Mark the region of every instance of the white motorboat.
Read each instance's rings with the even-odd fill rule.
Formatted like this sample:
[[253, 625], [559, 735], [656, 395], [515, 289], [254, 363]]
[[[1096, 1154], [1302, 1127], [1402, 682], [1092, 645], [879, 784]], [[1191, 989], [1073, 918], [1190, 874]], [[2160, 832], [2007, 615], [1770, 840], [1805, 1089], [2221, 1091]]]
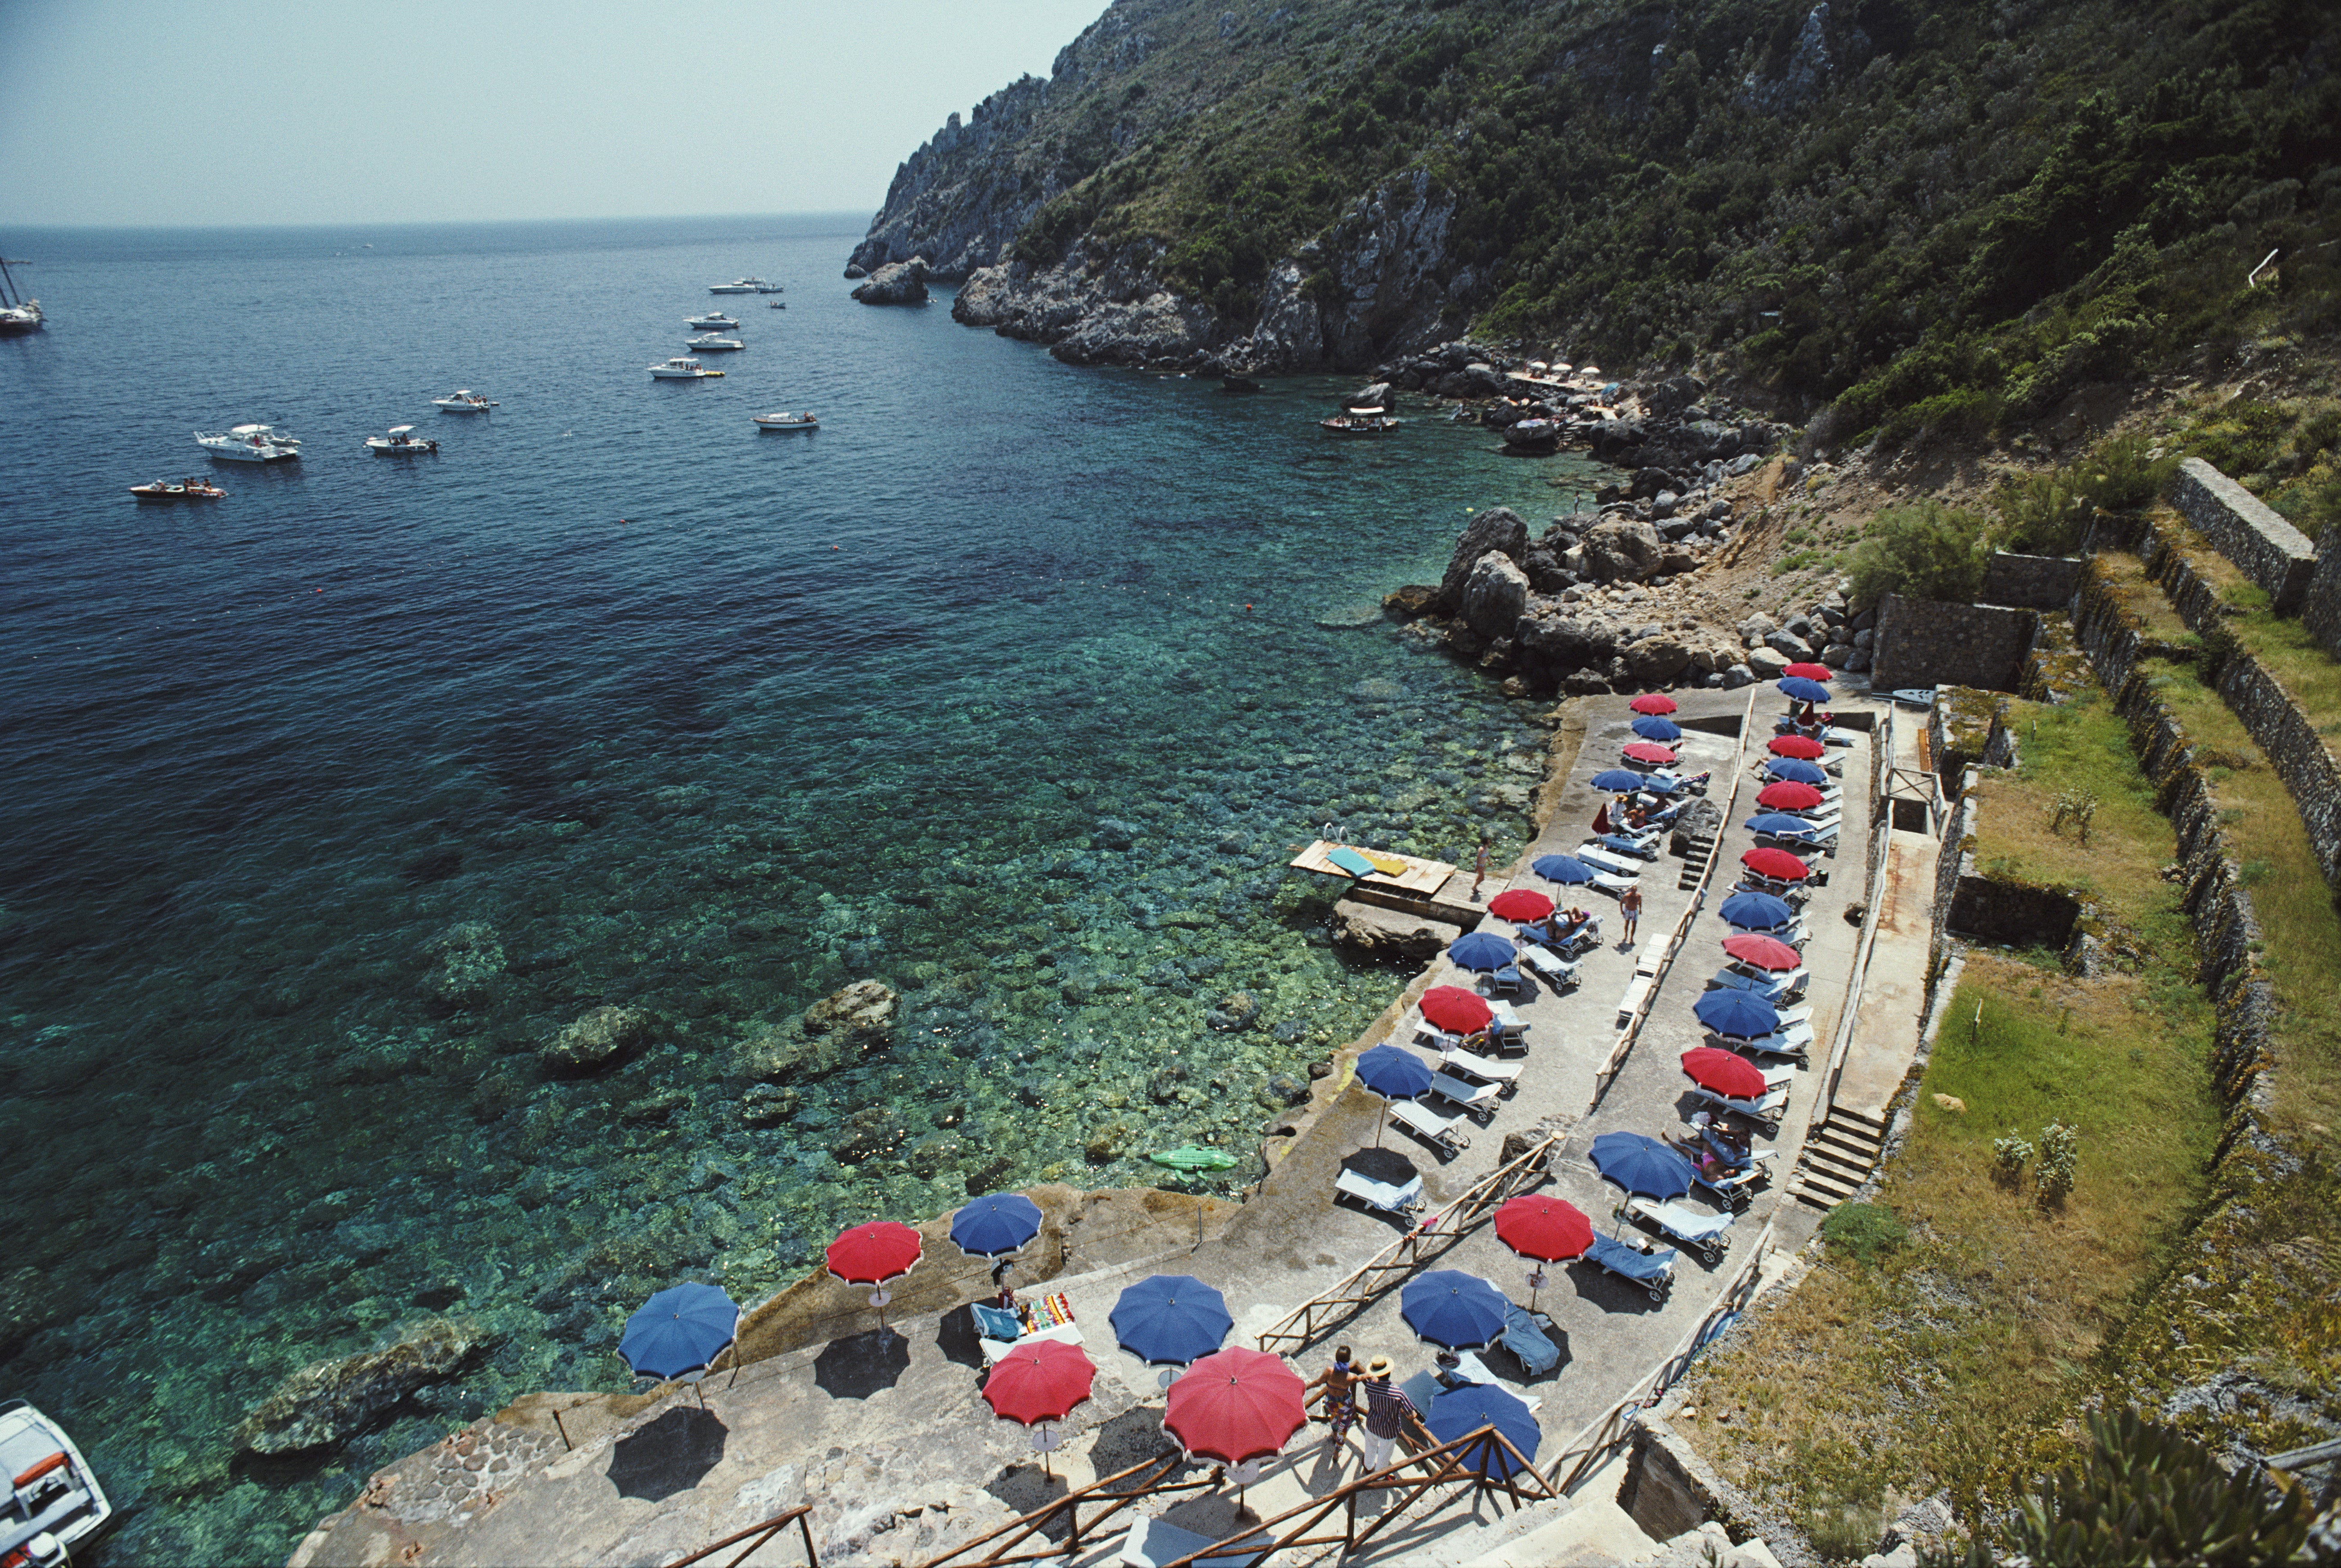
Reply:
[[684, 346], [694, 352], [722, 352], [745, 350], [744, 341], [737, 338], [727, 338], [712, 333], [707, 333], [690, 338]]
[[737, 279], [726, 284], [710, 286], [709, 292], [715, 295], [767, 293], [782, 292], [782, 286], [771, 283], [760, 277], [752, 276]]
[[741, 322], [720, 312], [712, 312], [702, 315], [685, 318], [684, 324], [694, 331], [702, 332], [722, 330], [736, 330], [742, 325]]
[[257, 423], [238, 425], [224, 432], [194, 432], [197, 443], [215, 458], [251, 462], [267, 462], [298, 459], [300, 441], [279, 432], [272, 425]]
[[647, 368], [654, 379], [700, 379], [722, 377], [724, 372], [706, 370], [696, 359], [684, 356], [678, 356]]
[[819, 428], [818, 417], [811, 411], [800, 412], [780, 412], [754, 416], [755, 424], [763, 430], [814, 430]]
[[146, 484], [129, 487], [132, 494], [141, 502], [168, 502], [184, 501], [222, 499], [227, 494], [224, 490], [200, 478], [191, 476], [180, 481], [154, 481]]
[[485, 412], [499, 404], [469, 389], [463, 389], [445, 397], [433, 400], [434, 405], [443, 412], [468, 413]]
[[439, 443], [434, 440], [415, 438], [413, 425], [401, 425], [391, 428], [384, 436], [367, 437], [364, 444], [377, 454], [402, 455], [436, 453]]
[[22, 1399], [0, 1404], [0, 1477], [13, 1477], [12, 1490], [0, 1499], [0, 1563], [38, 1568], [64, 1568], [73, 1549], [104, 1527], [112, 1516], [112, 1506], [87, 1460], [62, 1427]]

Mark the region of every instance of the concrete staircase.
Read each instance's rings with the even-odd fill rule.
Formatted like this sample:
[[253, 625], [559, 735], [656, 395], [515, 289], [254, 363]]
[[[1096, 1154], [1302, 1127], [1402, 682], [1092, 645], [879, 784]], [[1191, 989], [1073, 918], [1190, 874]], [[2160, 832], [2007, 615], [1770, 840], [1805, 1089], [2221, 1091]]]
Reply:
[[1813, 1208], [1827, 1210], [1849, 1198], [1879, 1161], [1888, 1126], [1882, 1119], [1840, 1107], [1832, 1107], [1828, 1118], [1808, 1136], [1789, 1191], [1790, 1196]]
[[1691, 836], [1687, 842], [1683, 869], [1679, 879], [1679, 888], [1689, 889], [1696, 888], [1705, 872], [1715, 851], [1716, 833], [1711, 831]]

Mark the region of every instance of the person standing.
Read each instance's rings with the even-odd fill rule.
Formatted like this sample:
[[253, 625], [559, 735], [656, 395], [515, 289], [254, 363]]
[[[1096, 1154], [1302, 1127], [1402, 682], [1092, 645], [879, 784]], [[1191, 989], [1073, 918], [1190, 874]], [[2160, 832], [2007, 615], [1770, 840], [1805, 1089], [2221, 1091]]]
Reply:
[[1418, 1414], [1408, 1395], [1390, 1382], [1391, 1363], [1387, 1355], [1377, 1355], [1367, 1365], [1364, 1389], [1366, 1404], [1365, 1424], [1364, 1468], [1367, 1474], [1379, 1471], [1389, 1463], [1391, 1449], [1404, 1422]]
[[1622, 921], [1622, 931], [1619, 946], [1620, 949], [1629, 948], [1634, 945], [1638, 923], [1643, 902], [1641, 892], [1638, 882], [1622, 892], [1619, 901], [1619, 910]]
[[1479, 900], [1481, 886], [1486, 876], [1489, 858], [1489, 846], [1484, 835], [1479, 841], [1475, 869], [1475, 878], [1470, 898], [1476, 903]]
[[1359, 1379], [1353, 1368], [1351, 1349], [1346, 1345], [1337, 1348], [1332, 1365], [1307, 1385], [1308, 1390], [1322, 1386], [1326, 1392], [1321, 1413], [1330, 1428], [1326, 1441], [1330, 1444], [1340, 1444], [1356, 1415], [1355, 1385]]

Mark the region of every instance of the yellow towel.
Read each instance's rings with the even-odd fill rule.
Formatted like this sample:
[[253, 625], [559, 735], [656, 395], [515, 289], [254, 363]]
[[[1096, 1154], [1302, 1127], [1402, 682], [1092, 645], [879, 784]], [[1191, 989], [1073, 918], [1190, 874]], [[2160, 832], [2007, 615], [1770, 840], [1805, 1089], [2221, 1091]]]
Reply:
[[1394, 877], [1402, 876], [1409, 868], [1406, 862], [1394, 857], [1370, 850], [1359, 849], [1359, 853], [1384, 875]]

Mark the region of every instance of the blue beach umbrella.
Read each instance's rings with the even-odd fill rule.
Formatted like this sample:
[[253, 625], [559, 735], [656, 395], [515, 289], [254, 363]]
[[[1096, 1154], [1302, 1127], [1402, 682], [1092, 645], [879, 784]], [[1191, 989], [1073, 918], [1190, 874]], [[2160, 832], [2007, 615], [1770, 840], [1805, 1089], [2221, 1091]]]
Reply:
[[697, 1282], [688, 1282], [654, 1294], [628, 1321], [617, 1351], [637, 1375], [665, 1379], [704, 1369], [736, 1337], [740, 1310], [721, 1288]]
[[1645, 739], [1661, 743], [1670, 743], [1680, 739], [1683, 732], [1679, 725], [1663, 716], [1647, 715], [1636, 719], [1630, 726], [1634, 733]]
[[1791, 924], [1796, 917], [1793, 910], [1785, 901], [1768, 894], [1744, 891], [1724, 900], [1718, 912], [1728, 924], [1745, 930], [1771, 930]]
[[1823, 683], [1801, 677], [1787, 677], [1776, 682], [1777, 688], [1793, 700], [1799, 702], [1819, 702], [1828, 700], [1831, 693]]
[[1191, 1276], [1156, 1275], [1124, 1289], [1109, 1316], [1121, 1347], [1148, 1363], [1185, 1365], [1218, 1349], [1233, 1325], [1220, 1292]]
[[1596, 874], [1593, 868], [1573, 856], [1555, 854], [1538, 858], [1532, 864], [1532, 870], [1541, 878], [1562, 885], [1587, 885], [1594, 880]]
[[1447, 955], [1459, 966], [1477, 971], [1491, 971], [1508, 967], [1515, 961], [1518, 952], [1513, 943], [1491, 933], [1475, 931], [1465, 935], [1450, 945]]
[[1601, 1135], [1593, 1141], [1588, 1156], [1601, 1176], [1627, 1191], [1664, 1200], [1682, 1196], [1690, 1189], [1692, 1166], [1685, 1155], [1659, 1139], [1642, 1134], [1620, 1131]]
[[1649, 788], [1649, 779], [1644, 775], [1626, 769], [1611, 769], [1597, 773], [1590, 781], [1595, 789], [1611, 793], [1629, 793]]
[[1520, 1398], [1493, 1384], [1472, 1384], [1434, 1395], [1423, 1415], [1429, 1431], [1441, 1444], [1452, 1442], [1491, 1424], [1519, 1453], [1519, 1460], [1499, 1445], [1490, 1444], [1482, 1453], [1482, 1471], [1490, 1480], [1506, 1481], [1523, 1467], [1522, 1461], [1534, 1459], [1541, 1434], [1535, 1414]]
[[1778, 1027], [1779, 1014], [1771, 1002], [1748, 992], [1729, 989], [1718, 989], [1705, 993], [1694, 1006], [1695, 1016], [1706, 1028], [1724, 1037], [1758, 1038], [1771, 1034]]
[[1820, 831], [1813, 822], [1805, 818], [1784, 812], [1768, 812], [1751, 818], [1747, 825], [1751, 831], [1780, 838], [1811, 837]]
[[1416, 1055], [1386, 1043], [1373, 1047], [1360, 1056], [1355, 1070], [1359, 1081], [1385, 1102], [1378, 1119], [1376, 1146], [1380, 1147], [1389, 1101], [1414, 1098], [1429, 1089], [1434, 1075], [1431, 1067]]
[[1409, 1283], [1401, 1291], [1401, 1316], [1419, 1336], [1449, 1348], [1484, 1346], [1504, 1330], [1509, 1302], [1487, 1280], [1459, 1270], [1449, 1269], [1428, 1273]]
[[1786, 758], [1773, 758], [1765, 764], [1767, 774], [1776, 780], [1801, 782], [1818, 788], [1827, 785], [1828, 775], [1818, 764], [1804, 759]]
[[1036, 1236], [1041, 1226], [1042, 1213], [1033, 1201], [1018, 1194], [1007, 1193], [975, 1198], [954, 1214], [950, 1232], [951, 1242], [968, 1255], [992, 1257], [1017, 1251]]

